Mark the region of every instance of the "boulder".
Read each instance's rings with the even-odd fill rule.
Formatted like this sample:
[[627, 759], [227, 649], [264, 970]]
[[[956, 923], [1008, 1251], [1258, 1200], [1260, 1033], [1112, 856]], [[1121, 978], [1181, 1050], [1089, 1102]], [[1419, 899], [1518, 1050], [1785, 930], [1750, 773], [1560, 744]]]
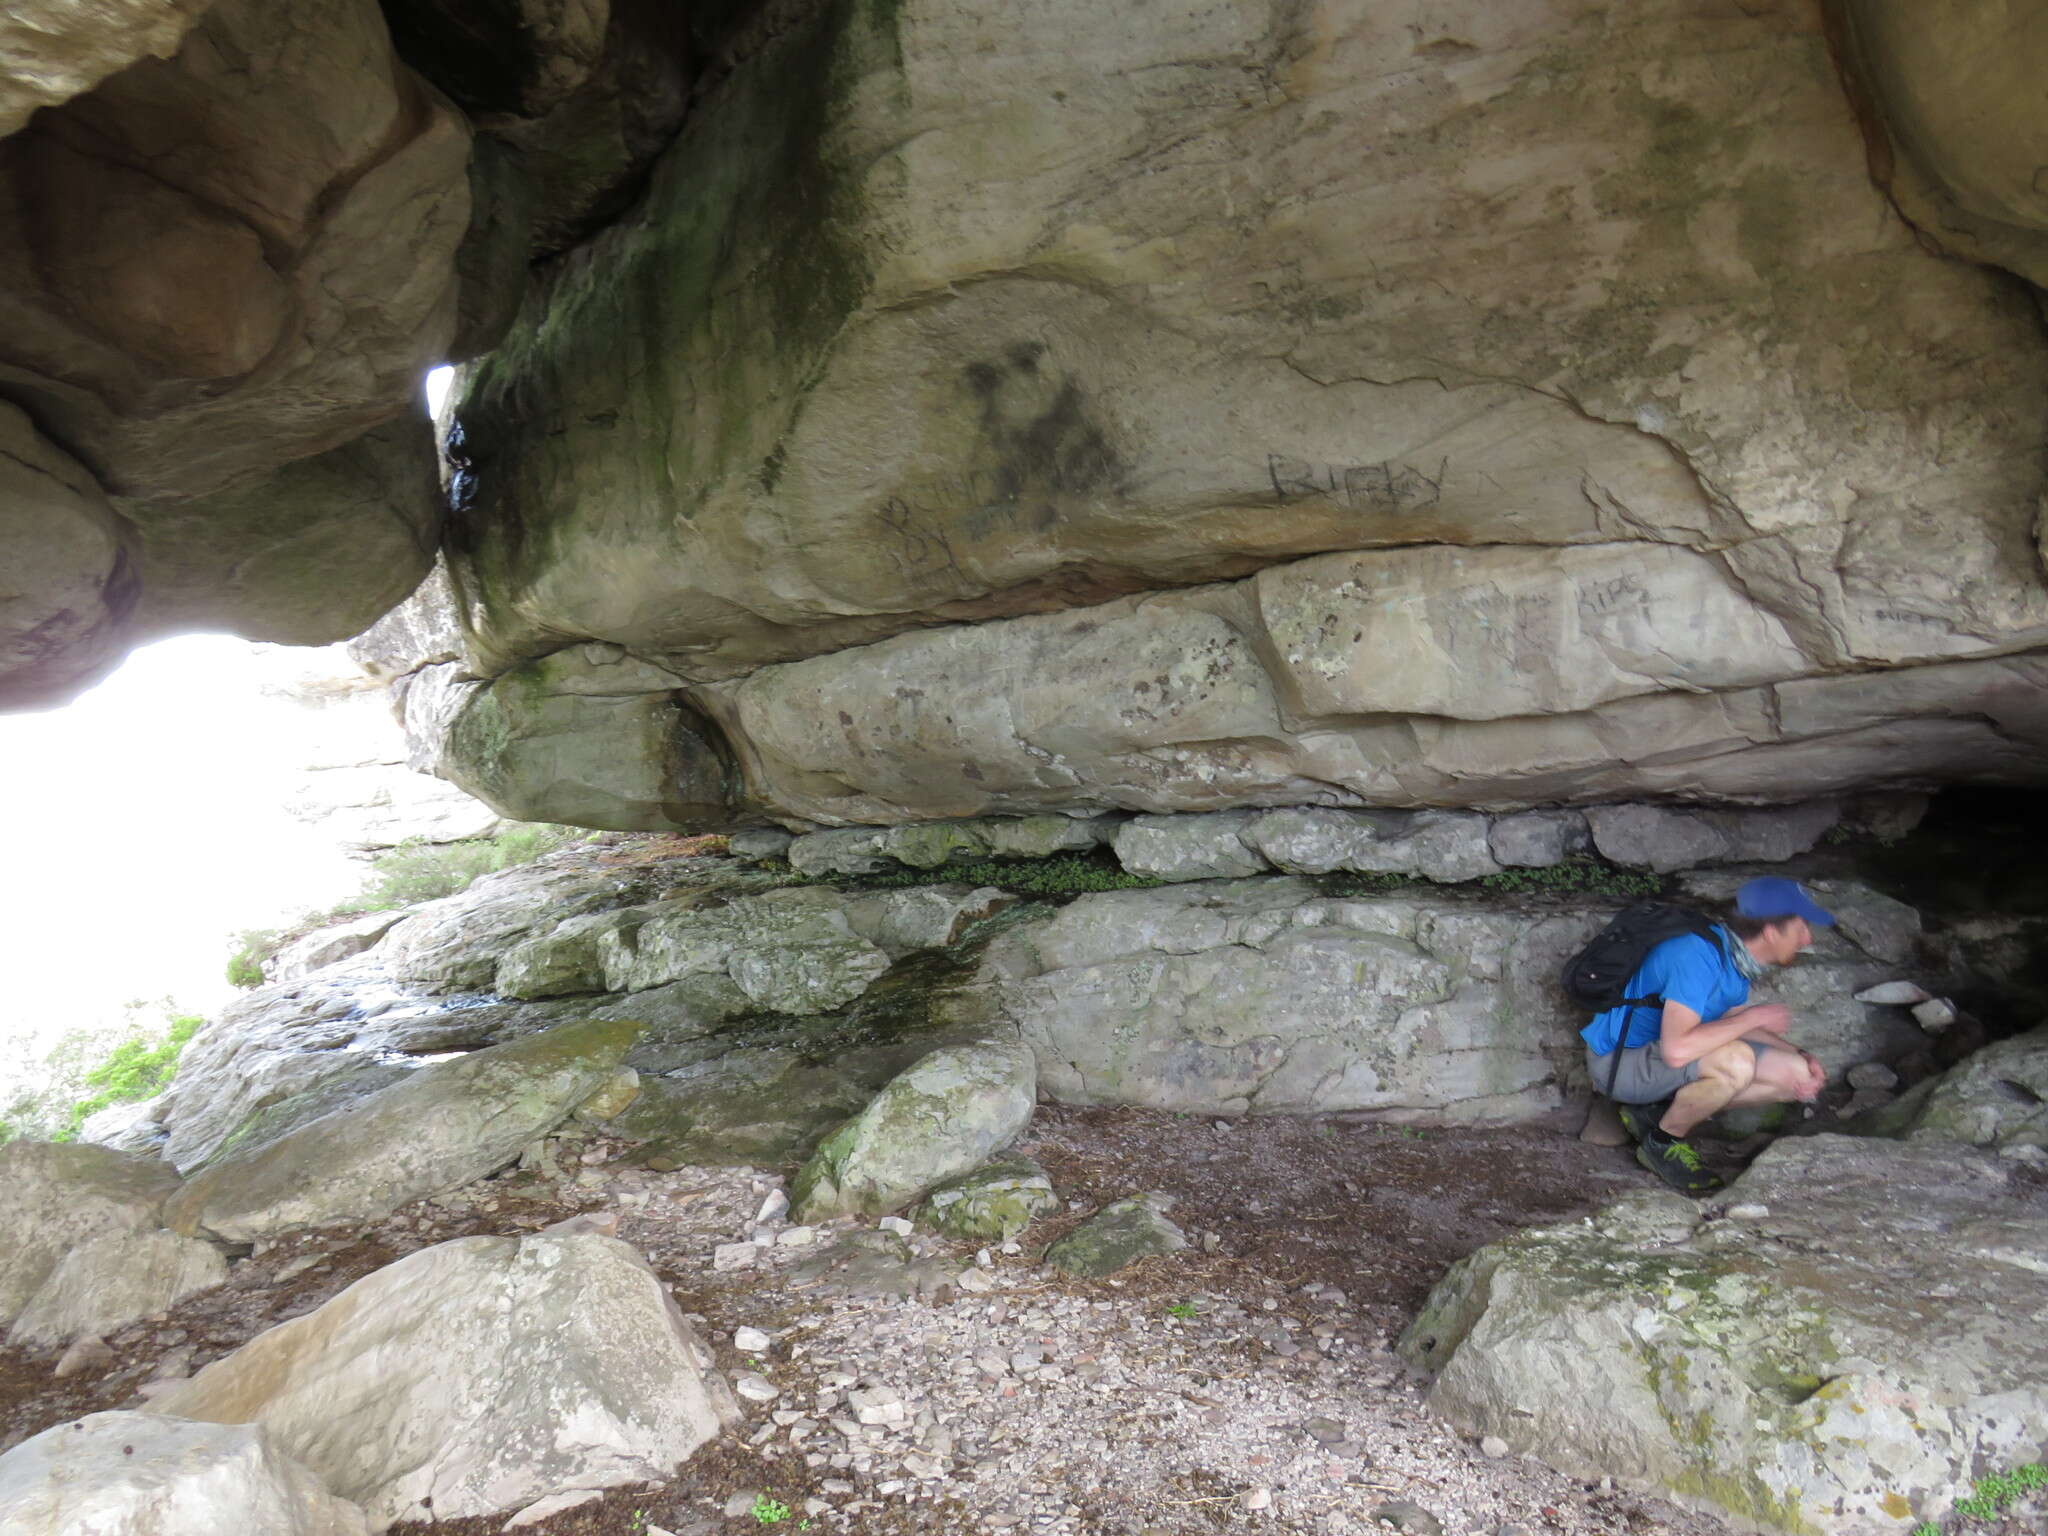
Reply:
[[936, 1186], [980, 1164], [1021, 1136], [1035, 1106], [1036, 1067], [1030, 1049], [1012, 1042], [986, 1041], [934, 1050], [889, 1082], [864, 1110], [824, 1140], [791, 1185], [793, 1219], [807, 1223], [837, 1215], [890, 1213], [912, 1203]]
[[1033, 1160], [1019, 1155], [995, 1159], [971, 1172], [934, 1187], [914, 1212], [913, 1219], [919, 1224], [960, 1241], [983, 1243], [1011, 1241], [1034, 1220], [1057, 1212], [1062, 1204], [1043, 1168]]
[[1047, 1249], [1044, 1261], [1053, 1268], [1080, 1278], [1101, 1278], [1117, 1272], [1146, 1257], [1172, 1254], [1189, 1246], [1184, 1232], [1164, 1215], [1171, 1206], [1171, 1197], [1157, 1192], [1110, 1203]]
[[1296, 808], [1259, 814], [1244, 831], [1244, 841], [1282, 872], [1319, 875], [1337, 870], [1413, 874], [1437, 882], [1454, 883], [1500, 872], [1491, 852], [1487, 817], [1467, 813], [1423, 812], [1352, 812]]
[[180, 1232], [243, 1241], [346, 1220], [374, 1220], [410, 1201], [472, 1182], [514, 1158], [523, 1147], [555, 1126], [614, 1073], [641, 1030], [631, 1021], [586, 1019], [421, 1069], [340, 1112], [301, 1126], [254, 1150], [228, 1156], [188, 1181], [165, 1211], [166, 1224]]
[[100, 1412], [46, 1429], [0, 1456], [0, 1526], [15, 1536], [208, 1536], [231, 1530], [274, 1536], [368, 1536], [373, 1528], [361, 1507], [332, 1495], [309, 1469], [281, 1449], [277, 1437], [259, 1425], [199, 1423], [161, 1413]]
[[1815, 1536], [1881, 1536], [1914, 1520], [1939, 1521], [1978, 1473], [2039, 1459], [2048, 1445], [2048, 1333], [2021, 1320], [2039, 1318], [2048, 1229], [2041, 1193], [1983, 1154], [1951, 1145], [1820, 1136], [1779, 1140], [1708, 1210], [1671, 1193], [1632, 1194], [1590, 1221], [1527, 1231], [1461, 1260], [1439, 1284], [1399, 1346], [1411, 1361], [1436, 1373], [1428, 1402], [1464, 1434], [1491, 1435], [1576, 1477], [1610, 1477], [1754, 1528]]
[[711, 1356], [654, 1273], [633, 1249], [615, 1239], [591, 1234], [463, 1238], [422, 1249], [364, 1278], [318, 1309], [266, 1332], [158, 1401], [162, 1411], [205, 1422], [258, 1425], [337, 1493], [363, 1505], [377, 1529], [397, 1520], [446, 1520], [511, 1511], [559, 1490], [669, 1480], [677, 1466], [738, 1416], [730, 1391], [709, 1367]]
[[105, 1235], [87, 1240], [66, 1252], [15, 1319], [9, 1341], [32, 1348], [60, 1347], [81, 1336], [100, 1336], [138, 1319], [169, 1309], [190, 1294], [218, 1285], [227, 1277], [227, 1263], [220, 1250], [210, 1243], [160, 1230]]
[[839, 892], [800, 886], [739, 898], [717, 908], [677, 902], [644, 914], [641, 922], [603, 929], [595, 939], [606, 990], [636, 992], [702, 973], [727, 976], [758, 1007], [779, 1012], [803, 1013], [830, 1010], [858, 998], [890, 965], [888, 954], [853, 931]]
[[10, 1235], [0, 1251], [0, 1323], [11, 1324], [48, 1281], [66, 1252], [93, 1239], [144, 1234], [158, 1227], [164, 1201], [179, 1187], [176, 1173], [158, 1158], [81, 1143], [51, 1143], [17, 1140], [0, 1146], [0, 1228]]

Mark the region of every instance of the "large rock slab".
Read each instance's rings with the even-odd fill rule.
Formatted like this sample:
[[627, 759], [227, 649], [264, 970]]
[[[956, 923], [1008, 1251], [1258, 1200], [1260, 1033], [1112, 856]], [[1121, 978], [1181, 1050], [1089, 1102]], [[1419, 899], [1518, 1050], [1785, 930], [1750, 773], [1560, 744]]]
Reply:
[[196, 1423], [155, 1413], [105, 1412], [51, 1427], [0, 1456], [0, 1526], [15, 1536], [207, 1536], [230, 1530], [273, 1536], [367, 1536], [373, 1527], [361, 1507], [332, 1495], [306, 1467], [279, 1448], [277, 1437], [257, 1425]]
[[[2029, 299], [2000, 275], [1933, 256], [1876, 188], [1818, 16], [1795, 8], [1561, 5], [1452, 6], [1416, 30], [1378, 6], [1210, 7], [1166, 27], [1054, 4], [990, 20], [956, 0], [913, 0], [879, 18], [827, 7], [787, 26], [748, 27], [631, 215], [542, 276], [527, 310], [456, 407], [469, 471], [453, 562], [471, 605], [470, 673], [491, 680], [592, 639], [665, 667], [738, 770], [729, 816], [844, 827], [1054, 811], [1514, 807], [1664, 795], [1748, 805], [1924, 779], [2039, 780], [2043, 707], [2018, 697], [2048, 633], [2037, 535], [2038, 433], [2008, 402], [2040, 395], [2048, 367]], [[1994, 78], [2006, 106], [2027, 100], [2023, 65], [1931, 49], [1934, 79]], [[478, 733], [444, 756], [444, 772], [483, 775], [524, 748]], [[2036, 164], [2019, 133], [1994, 154], [2007, 191]], [[1217, 87], [1218, 69], [1268, 81], [1264, 103]], [[794, 80], [819, 114], [799, 123], [785, 110]], [[1329, 125], [1371, 124], [1368, 155]], [[1990, 10], [1958, 36], [1998, 35]]]
[[366, 1277], [314, 1312], [264, 1333], [158, 1402], [163, 1411], [192, 1419], [258, 1425], [337, 1493], [363, 1505], [377, 1530], [397, 1520], [456, 1519], [513, 1510], [558, 1490], [666, 1481], [681, 1462], [738, 1416], [730, 1391], [708, 1367], [711, 1356], [650, 1268], [630, 1246], [600, 1235], [539, 1235], [522, 1238], [472, 1236], [421, 1250]]
[[491, 1172], [562, 1120], [616, 1071], [641, 1028], [632, 1021], [586, 1019], [420, 1069], [343, 1111], [311, 1122], [251, 1151], [216, 1162], [187, 1183], [165, 1210], [166, 1224], [180, 1232], [240, 1241], [347, 1220], [373, 1220], [421, 1196], [460, 1187]]
[[2040, 1458], [2048, 1444], [2048, 1323], [2040, 1276], [2048, 1270], [2048, 1203], [1992, 1157], [1953, 1146], [1825, 1136], [1778, 1141], [1726, 1193], [1726, 1216], [1665, 1192], [1628, 1197], [1589, 1222], [1530, 1231], [1462, 1259], [1437, 1287], [1400, 1347], [1437, 1376], [1428, 1401], [1466, 1434], [1492, 1434], [1579, 1477], [1610, 1476], [1755, 1528], [1814, 1536], [1892, 1536], [1911, 1520], [1939, 1520], [1977, 1475]]
[[13, 1323], [70, 1249], [97, 1238], [127, 1236], [157, 1229], [164, 1201], [179, 1187], [176, 1172], [155, 1157], [79, 1143], [48, 1143], [19, 1140], [0, 1146], [0, 1228], [11, 1235], [0, 1249], [0, 1323]]
[[170, 56], [211, 0], [124, 0], [85, 8], [62, 0], [24, 0], [0, 15], [0, 138], [17, 132], [36, 109], [65, 101], [146, 54]]
[[1521, 1119], [1559, 1106], [1576, 1070], [1573, 1034], [1580, 1022], [1552, 985], [1562, 960], [1604, 920], [1593, 910], [1559, 912], [1412, 897], [1325, 899], [1305, 879], [1269, 878], [1092, 894], [993, 940], [981, 969], [996, 1014], [1012, 1023], [1039, 1056], [1041, 1090], [1061, 1103], [1142, 1105], [1185, 1111], [1306, 1113], [1359, 1109], [1463, 1120]]
[[186, 1296], [222, 1283], [228, 1272], [223, 1253], [211, 1243], [160, 1230], [99, 1236], [70, 1248], [21, 1311], [9, 1336], [11, 1342], [32, 1347], [55, 1347], [81, 1336], [98, 1336], [136, 1320], [170, 1308]]
[[988, 1041], [937, 1049], [891, 1080], [865, 1109], [826, 1139], [791, 1184], [794, 1219], [806, 1222], [844, 1214], [885, 1214], [911, 1204], [940, 1184], [974, 1168], [1015, 1141], [1027, 1125], [1036, 1102], [1036, 1064], [1029, 1048], [1012, 1042]]

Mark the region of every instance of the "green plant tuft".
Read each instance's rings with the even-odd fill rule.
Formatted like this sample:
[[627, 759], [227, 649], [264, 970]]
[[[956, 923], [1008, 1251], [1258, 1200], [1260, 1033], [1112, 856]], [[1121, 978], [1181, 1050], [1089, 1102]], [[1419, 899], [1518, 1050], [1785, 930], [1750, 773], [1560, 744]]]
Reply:
[[762, 1524], [771, 1524], [778, 1523], [788, 1518], [791, 1513], [790, 1505], [775, 1500], [764, 1494], [757, 1494], [751, 1509], [752, 1517]]
[[1189, 1318], [1197, 1315], [1197, 1309], [1192, 1302], [1179, 1302], [1166, 1306], [1165, 1311], [1168, 1316], [1179, 1318]]
[[167, 1036], [154, 1046], [137, 1039], [122, 1041], [100, 1064], [85, 1074], [84, 1085], [101, 1091], [72, 1104], [62, 1125], [51, 1136], [56, 1141], [74, 1141], [87, 1118], [112, 1104], [145, 1100], [158, 1094], [172, 1080], [184, 1047], [206, 1020], [198, 1016], [183, 1015], [172, 1018]]
[[1953, 1507], [1955, 1512], [1967, 1518], [1986, 1521], [1996, 1519], [2006, 1507], [2033, 1493], [2048, 1487], [2048, 1467], [2037, 1462], [2018, 1466], [2006, 1473], [1993, 1473], [1976, 1480], [1973, 1497], [1957, 1500]]
[[1546, 868], [1512, 869], [1480, 878], [1476, 883], [1482, 889], [1498, 893], [1541, 894], [1589, 893], [1633, 899], [1661, 895], [1666, 883], [1663, 877], [1650, 872], [1620, 868], [1590, 856], [1578, 855]]

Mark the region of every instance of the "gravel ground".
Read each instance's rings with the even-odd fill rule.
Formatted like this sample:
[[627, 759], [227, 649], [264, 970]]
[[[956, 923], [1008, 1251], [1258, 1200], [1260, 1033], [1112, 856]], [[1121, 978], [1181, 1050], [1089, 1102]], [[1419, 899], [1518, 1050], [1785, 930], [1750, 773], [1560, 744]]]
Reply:
[[[916, 1235], [907, 1280], [923, 1279], [927, 1294], [854, 1294], [805, 1280], [804, 1268], [853, 1224], [795, 1230], [773, 1213], [784, 1170], [686, 1168], [663, 1174], [627, 1165], [624, 1148], [591, 1143], [583, 1169], [560, 1187], [514, 1173], [411, 1209], [372, 1229], [305, 1234], [238, 1263], [229, 1284], [111, 1337], [113, 1365], [55, 1382], [50, 1357], [0, 1349], [0, 1447], [83, 1412], [129, 1403], [152, 1376], [192, 1370], [410, 1250], [466, 1233], [530, 1231], [580, 1210], [616, 1217], [618, 1235], [644, 1251], [741, 1389], [744, 1420], [662, 1486], [621, 1489], [523, 1528], [543, 1536], [691, 1536], [756, 1529], [1031, 1536], [1171, 1536], [1230, 1530], [1336, 1536], [1389, 1530], [1545, 1536], [1654, 1532], [1706, 1536], [1729, 1527], [1661, 1500], [1572, 1481], [1524, 1457], [1492, 1457], [1441, 1425], [1389, 1345], [1448, 1262], [1518, 1225], [1577, 1215], [1643, 1178], [1620, 1151], [1585, 1146], [1560, 1128], [1453, 1132], [1311, 1120], [1216, 1121], [1143, 1112], [1043, 1109], [1022, 1149], [1043, 1161], [1070, 1209], [1002, 1252]], [[1194, 1245], [1102, 1281], [1071, 1281], [1035, 1264], [1043, 1246], [1107, 1201], [1157, 1188]], [[473, 1536], [502, 1529], [500, 1516], [395, 1529]]]

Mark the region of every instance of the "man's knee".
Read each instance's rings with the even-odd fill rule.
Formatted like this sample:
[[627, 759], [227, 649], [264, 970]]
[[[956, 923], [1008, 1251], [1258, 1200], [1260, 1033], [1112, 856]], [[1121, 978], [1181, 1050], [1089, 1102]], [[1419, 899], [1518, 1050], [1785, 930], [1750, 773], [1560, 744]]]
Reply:
[[1754, 1052], [1746, 1042], [1736, 1041], [1717, 1048], [1701, 1058], [1701, 1076], [1725, 1084], [1737, 1092], [1747, 1087], [1756, 1075], [1757, 1063]]
[[1769, 1096], [1776, 1100], [1790, 1101], [1797, 1098], [1809, 1075], [1805, 1060], [1797, 1051], [1768, 1048], [1754, 1066], [1754, 1081], [1757, 1090], [1768, 1092]]

